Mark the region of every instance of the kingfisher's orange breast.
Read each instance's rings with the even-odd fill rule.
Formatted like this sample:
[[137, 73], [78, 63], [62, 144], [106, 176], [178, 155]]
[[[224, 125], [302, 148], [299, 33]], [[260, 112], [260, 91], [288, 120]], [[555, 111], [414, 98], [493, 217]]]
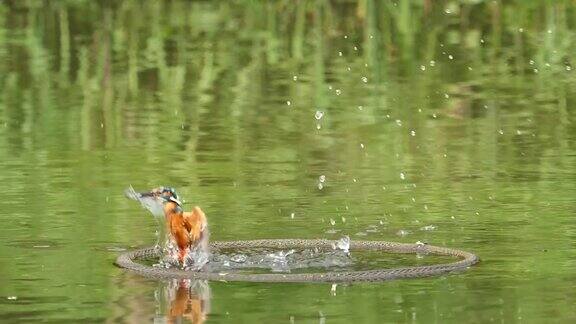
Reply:
[[175, 241], [180, 251], [179, 255], [180, 257], [180, 261], [182, 261], [185, 255], [187, 248], [194, 246], [199, 242], [202, 237], [203, 231], [206, 229], [207, 225], [206, 217], [202, 210], [198, 207], [194, 207], [191, 212], [183, 212], [175, 206], [168, 206], [165, 211], [168, 229]]

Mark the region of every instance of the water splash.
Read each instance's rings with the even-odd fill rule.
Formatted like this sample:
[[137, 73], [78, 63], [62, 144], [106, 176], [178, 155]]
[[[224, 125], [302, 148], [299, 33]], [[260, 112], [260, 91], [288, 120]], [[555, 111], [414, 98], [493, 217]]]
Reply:
[[336, 242], [336, 243], [333, 247], [334, 249], [338, 249], [342, 251], [347, 255], [350, 255], [349, 248], [350, 250], [350, 240], [349, 236], [344, 236]]
[[152, 213], [154, 217], [159, 218], [164, 218], [163, 204], [162, 200], [155, 197], [145, 197], [141, 194], [135, 191], [133, 187], [129, 186], [124, 192], [125, 196], [130, 199], [138, 201], [142, 207], [146, 209]]
[[335, 248], [334, 251], [325, 251], [317, 249], [289, 250], [261, 250], [257, 249], [238, 252], [230, 255], [224, 253], [213, 255], [209, 263], [206, 267], [207, 271], [228, 273], [250, 269], [257, 269], [266, 270], [274, 272], [283, 272], [288, 273], [298, 269], [313, 268], [324, 268], [326, 269], [348, 267], [353, 265], [353, 260], [345, 253], [341, 249]]

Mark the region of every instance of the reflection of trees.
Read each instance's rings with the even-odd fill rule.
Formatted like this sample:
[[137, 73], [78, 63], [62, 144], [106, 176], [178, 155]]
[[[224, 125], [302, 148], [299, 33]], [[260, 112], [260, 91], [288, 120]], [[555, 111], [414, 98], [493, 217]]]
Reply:
[[[489, 87], [497, 91], [516, 83], [520, 91], [538, 90], [540, 96], [551, 99], [566, 96], [561, 83], [551, 87], [547, 81], [554, 77], [569, 78], [563, 72], [573, 49], [572, 12], [568, 1], [523, 3], [436, 1], [391, 3], [364, 0], [354, 3], [339, 1], [271, 1], [224, 4], [191, 3], [183, 1], [140, 3], [134, 1], [112, 2], [50, 2], [40, 5], [34, 1], [7, 2], [0, 11], [1, 83], [3, 89], [3, 119], [10, 121], [8, 134], [13, 148], [22, 147], [22, 133], [43, 125], [52, 133], [56, 122], [64, 123], [63, 136], [52, 136], [60, 143], [78, 134], [82, 149], [114, 147], [137, 140], [147, 143], [144, 147], [149, 154], [154, 154], [165, 138], [156, 136], [161, 132], [181, 149], [193, 150], [199, 145], [228, 145], [235, 153], [253, 140], [262, 141], [263, 123], [273, 123], [287, 129], [308, 121], [309, 114], [301, 114], [292, 121], [283, 114], [270, 114], [263, 104], [282, 103], [291, 98], [296, 106], [338, 109], [343, 121], [354, 118], [350, 112], [343, 111], [325, 89], [330, 84], [344, 89], [343, 96], [350, 100], [369, 95], [366, 104], [377, 108], [364, 112], [364, 118], [378, 119], [384, 109], [395, 105], [395, 92], [404, 90], [388, 82], [398, 77], [418, 75], [413, 101], [421, 108], [439, 107], [442, 101], [433, 93], [444, 88], [445, 79], [437, 76], [450, 74], [453, 82], [489, 76]], [[533, 69], [539, 70], [532, 85], [523, 84], [518, 74], [533, 73]], [[280, 73], [288, 80], [294, 75], [300, 75], [306, 83], [274, 81]], [[162, 120], [177, 119], [172, 128], [164, 129]], [[367, 76], [371, 84], [365, 87], [359, 80], [361, 76]], [[42, 125], [48, 110], [54, 121]], [[428, 66], [428, 73], [418, 73], [420, 65]], [[191, 153], [185, 162], [196, 161]], [[458, 59], [453, 65], [448, 53]], [[435, 69], [429, 66], [430, 61], [437, 61]], [[346, 66], [352, 67], [352, 73], [347, 73]], [[207, 128], [211, 134], [202, 138]], [[75, 107], [65, 109], [63, 103]], [[42, 111], [43, 118], [35, 118]]]

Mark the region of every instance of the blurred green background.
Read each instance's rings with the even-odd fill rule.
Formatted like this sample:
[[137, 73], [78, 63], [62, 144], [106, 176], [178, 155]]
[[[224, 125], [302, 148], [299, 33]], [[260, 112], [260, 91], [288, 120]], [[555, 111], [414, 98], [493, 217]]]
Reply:
[[112, 264], [119, 251], [154, 244], [156, 224], [151, 216], [121, 194], [129, 184], [140, 190], [167, 184], [178, 188], [188, 207], [199, 204], [207, 212], [214, 240], [266, 238], [340, 238], [413, 242], [417, 240], [475, 251], [483, 261], [465, 273], [436, 278], [338, 286], [334, 295], [330, 285], [210, 283], [212, 294], [208, 323], [382, 323], [389, 322], [456, 323], [576, 321], [576, 280], [576, 161], [575, 96], [576, 4], [573, 0], [541, 1], [424, 0], [210, 1], [64, 1], [4, 0], [0, 2], [0, 180], [4, 189], [0, 204], [1, 235], [0, 256], [0, 315], [3, 322], [163, 322], [174, 297], [164, 293], [171, 283], [148, 280], [115, 268]]

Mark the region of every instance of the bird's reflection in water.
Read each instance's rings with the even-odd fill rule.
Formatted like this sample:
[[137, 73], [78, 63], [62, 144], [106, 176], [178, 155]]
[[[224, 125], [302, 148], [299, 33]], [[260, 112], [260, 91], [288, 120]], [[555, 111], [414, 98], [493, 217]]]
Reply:
[[155, 293], [158, 310], [154, 323], [180, 323], [184, 322], [197, 323], [204, 323], [210, 311], [210, 306], [211, 292], [208, 282], [203, 280], [197, 280], [183, 279], [175, 280], [161, 282]]

